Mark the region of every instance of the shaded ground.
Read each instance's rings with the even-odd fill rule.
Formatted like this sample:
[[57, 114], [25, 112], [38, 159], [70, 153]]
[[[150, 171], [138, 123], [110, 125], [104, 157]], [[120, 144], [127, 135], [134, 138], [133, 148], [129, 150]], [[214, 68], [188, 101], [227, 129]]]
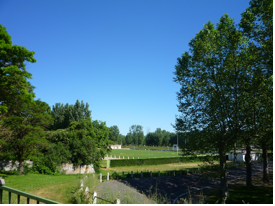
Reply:
[[[100, 184], [106, 187], [114, 187], [124, 190], [128, 191], [129, 187], [134, 188], [139, 192], [148, 195], [148, 191], [152, 186], [152, 191], [156, 191], [157, 187], [157, 192], [163, 196], [167, 195], [171, 202], [172, 203], [182, 195], [185, 193], [196, 191], [201, 189], [205, 187], [214, 187], [220, 184], [219, 177], [212, 180], [205, 180], [205, 174], [196, 174], [192, 175], [172, 176], [165, 177], [167, 176], [159, 177], [133, 178], [129, 178], [117, 181], [111, 181]], [[242, 167], [240, 168], [228, 169], [228, 181], [233, 181], [233, 180], [245, 178], [246, 168]], [[252, 168], [254, 174], [262, 172], [262, 164], [255, 164]], [[269, 168], [273, 168], [273, 162], [269, 162]], [[143, 202], [140, 204], [144, 204]]]

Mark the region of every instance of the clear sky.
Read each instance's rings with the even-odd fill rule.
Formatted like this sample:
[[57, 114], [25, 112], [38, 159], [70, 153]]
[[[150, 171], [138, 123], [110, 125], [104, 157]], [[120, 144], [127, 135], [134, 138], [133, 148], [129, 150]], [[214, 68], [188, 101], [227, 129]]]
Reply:
[[175, 115], [178, 115], [176, 92], [180, 90], [180, 86], [173, 81], [175, 66], [180, 55], [189, 49], [188, 43], [203, 27], [209, 20], [214, 24], [218, 23], [221, 16], [226, 13], [238, 24], [241, 18], [241, 14], [249, 5], [249, 0], [129, 0], [34, 0], [0, 0], [0, 24], [7, 28], [7, 32], [11, 35], [13, 44], [26, 47], [29, 51], [34, 51], [37, 63], [27, 64], [27, 70], [33, 74], [32, 85], [36, 87], [35, 91], [36, 97], [46, 102], [51, 106], [56, 103], [73, 104], [79, 99], [89, 103], [92, 114], [92, 119], [105, 121], [108, 127], [115, 125], [119, 127], [121, 134], [126, 135], [129, 131], [129, 127], [134, 124], [143, 126], [144, 133], [153, 132], [158, 128], [164, 129], [171, 132], [175, 132], [171, 124], [175, 124]]

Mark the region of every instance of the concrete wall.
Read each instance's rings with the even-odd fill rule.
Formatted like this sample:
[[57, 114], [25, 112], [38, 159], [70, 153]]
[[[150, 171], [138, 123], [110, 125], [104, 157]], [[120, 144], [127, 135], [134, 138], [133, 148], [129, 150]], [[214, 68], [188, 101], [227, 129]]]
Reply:
[[69, 174], [80, 174], [91, 173], [95, 173], [95, 172], [94, 168], [92, 164], [90, 165], [86, 165], [78, 166], [76, 167], [72, 165], [74, 164], [63, 163], [60, 167], [60, 168], [62, 172], [62, 173]]
[[[95, 172], [94, 168], [92, 164], [91, 165], [87, 165], [75, 167], [74, 168], [73, 164], [64, 163], [60, 166], [59, 167], [61, 171], [62, 172], [66, 174], [79, 174], [90, 173], [95, 173]], [[17, 170], [18, 167], [19, 169], [19, 163], [17, 160], [13, 166], [12, 164], [12, 160], [0, 160], [0, 170], [10, 171]], [[28, 166], [32, 166], [33, 164], [33, 162], [29, 160], [27, 160], [24, 162], [30, 165]]]
[[[13, 166], [12, 164], [12, 160], [0, 160], [0, 170], [10, 171], [17, 170], [18, 167], [19, 169], [19, 163], [17, 160]], [[33, 165], [33, 162], [29, 160], [27, 160], [23, 162], [30, 164], [28, 165], [31, 166]]]

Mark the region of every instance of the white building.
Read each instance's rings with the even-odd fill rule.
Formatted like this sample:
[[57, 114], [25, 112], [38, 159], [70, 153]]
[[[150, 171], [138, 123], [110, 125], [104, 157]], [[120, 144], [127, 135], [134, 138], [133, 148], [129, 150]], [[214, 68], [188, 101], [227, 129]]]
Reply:
[[176, 151], [177, 151], [177, 147], [178, 149], [177, 144], [173, 144], [173, 150]]
[[[251, 159], [252, 161], [256, 161], [260, 159], [260, 153], [251, 152]], [[241, 161], [245, 162], [245, 153], [238, 153], [237, 156], [237, 161]], [[234, 159], [234, 153], [230, 152], [229, 154], [228, 152], [228, 160], [233, 161]]]
[[121, 145], [111, 145], [109, 146], [113, 149], [121, 149]]

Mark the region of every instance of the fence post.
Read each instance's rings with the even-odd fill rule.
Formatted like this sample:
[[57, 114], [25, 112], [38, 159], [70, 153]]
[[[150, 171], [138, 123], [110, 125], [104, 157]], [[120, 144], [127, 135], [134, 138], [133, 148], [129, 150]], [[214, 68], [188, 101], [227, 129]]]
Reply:
[[134, 160], [134, 157], [133, 158]]
[[123, 158], [124, 160], [124, 155]]
[[116, 158], [116, 155], [114, 155], [114, 158]]
[[108, 153], [107, 156], [108, 158]]
[[100, 173], [100, 182], [102, 182], [102, 173]]
[[83, 180], [81, 178], [80, 183], [81, 181], [80, 190], [84, 189], [83, 188]]
[[168, 174], [167, 169], [166, 171], [166, 177]]
[[139, 157], [138, 158], [139, 160]]
[[85, 195], [85, 202], [87, 198], [89, 193], [89, 189], [90, 188], [86, 187], [84, 195]]
[[111, 157], [112, 159], [112, 154]]
[[143, 172], [141, 170], [141, 177], [143, 177]]
[[116, 198], [114, 202], [114, 204], [120, 204], [120, 199]]
[[198, 167], [198, 172], [199, 174], [199, 170], [200, 170]]
[[93, 195], [93, 204], [96, 204], [97, 200], [97, 192], [94, 192]]
[[133, 178], [133, 171], [131, 171], [131, 178]]
[[124, 178], [124, 170], [122, 173], [122, 178]]
[[187, 169], [187, 174], [188, 176], [189, 169]]
[[182, 170], [180, 170], [180, 175], [182, 175]]
[[175, 171], [174, 169], [173, 174], [175, 177]]
[[128, 158], [129, 160], [129, 155]]
[[107, 179], [109, 182], [109, 171], [107, 174]]
[[160, 172], [159, 170], [158, 175], [160, 178]]
[[152, 178], [152, 171], [150, 171], [150, 175]]

